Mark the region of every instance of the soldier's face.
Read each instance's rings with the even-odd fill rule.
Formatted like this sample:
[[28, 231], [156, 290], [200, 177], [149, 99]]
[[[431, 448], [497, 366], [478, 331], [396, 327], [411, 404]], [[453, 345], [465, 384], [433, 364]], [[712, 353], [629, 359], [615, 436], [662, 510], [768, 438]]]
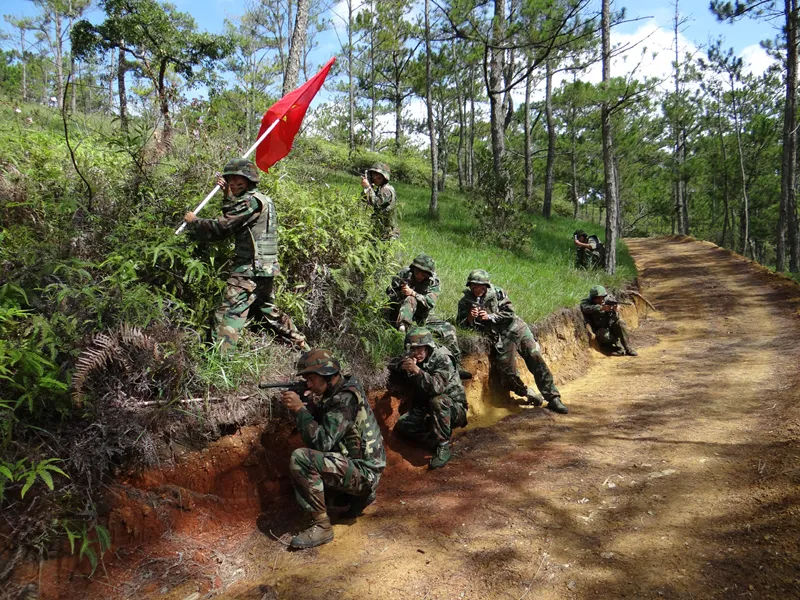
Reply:
[[593, 303], [599, 305], [604, 303], [606, 298], [606, 296], [596, 296], [592, 299]]
[[423, 282], [427, 278], [428, 278], [430, 274], [423, 270], [419, 269], [415, 267], [412, 267], [412, 273], [415, 280], [419, 283]]
[[412, 348], [410, 353], [412, 358], [419, 363], [425, 361], [431, 349], [427, 346], [417, 346]]
[[375, 185], [382, 186], [386, 181], [383, 175], [372, 170], [370, 173], [371, 182]]
[[227, 175], [225, 178], [228, 184], [230, 192], [233, 196], [238, 196], [249, 188], [250, 182], [248, 179], [240, 175]]
[[486, 293], [487, 289], [487, 285], [475, 283], [471, 283], [469, 286], [471, 291], [476, 298], [483, 297]]
[[323, 395], [327, 388], [327, 382], [321, 375], [314, 373], [308, 373], [301, 376], [307, 381], [309, 390], [314, 394], [318, 396]]

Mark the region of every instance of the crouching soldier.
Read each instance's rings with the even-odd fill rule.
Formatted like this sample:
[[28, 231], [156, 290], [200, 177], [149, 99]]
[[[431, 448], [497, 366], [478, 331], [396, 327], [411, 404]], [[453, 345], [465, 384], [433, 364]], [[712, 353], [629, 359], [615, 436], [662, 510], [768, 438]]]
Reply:
[[576, 247], [576, 254], [575, 267], [578, 269], [593, 269], [602, 267], [605, 259], [605, 248], [596, 235], [589, 236], [584, 230], [576, 230], [573, 235], [573, 242]]
[[363, 201], [373, 208], [373, 221], [376, 231], [381, 239], [386, 240], [397, 239], [400, 235], [396, 216], [397, 202], [395, 189], [389, 184], [390, 176], [390, 167], [384, 163], [377, 163], [368, 170], [366, 176], [362, 177]]
[[612, 300], [609, 304], [607, 292], [603, 286], [596, 286], [591, 288], [588, 298], [583, 299], [580, 304], [581, 311], [589, 324], [599, 344], [616, 355], [639, 356], [631, 344], [626, 324], [619, 316], [618, 310], [619, 305]]
[[[547, 399], [547, 409], [558, 413], [567, 414], [569, 409], [560, 401], [560, 393], [554, 383], [552, 375], [541, 354], [539, 346], [527, 324], [515, 314], [510, 299], [503, 289], [491, 284], [489, 274], [484, 270], [478, 269], [470, 272], [464, 294], [458, 305], [458, 322], [461, 326], [475, 329], [489, 338], [492, 343], [490, 358], [492, 365], [499, 370], [504, 387], [518, 395], [526, 398], [529, 404], [540, 406]], [[531, 388], [526, 386], [519, 375], [516, 364], [517, 352], [521, 355], [544, 398]]]
[[299, 332], [290, 318], [273, 304], [273, 280], [280, 270], [278, 260], [278, 228], [275, 207], [270, 198], [256, 190], [259, 179], [259, 171], [251, 161], [244, 159], [235, 159], [227, 162], [217, 183], [224, 192], [223, 216], [213, 219], [198, 218], [190, 211], [184, 218], [189, 232], [201, 242], [213, 242], [235, 237], [235, 256], [223, 301], [215, 313], [215, 325], [212, 336], [215, 341], [221, 341], [223, 352], [235, 347], [252, 308], [257, 308], [275, 335], [305, 350], [309, 349], [305, 337]]
[[405, 335], [406, 353], [392, 364], [397, 379], [410, 392], [412, 399], [412, 409], [400, 417], [393, 430], [399, 435], [411, 440], [435, 447], [435, 453], [428, 465], [432, 469], [444, 467], [451, 458], [450, 440], [453, 428], [464, 427], [467, 423], [467, 401], [464, 389], [458, 374], [454, 357], [446, 348], [437, 346], [430, 331], [422, 327], [414, 327]]
[[284, 391], [281, 396], [282, 403], [296, 416], [296, 425], [307, 448], [295, 449], [290, 458], [290, 470], [294, 485], [296, 498], [302, 509], [310, 514], [311, 526], [291, 539], [290, 545], [295, 548], [310, 548], [332, 541], [334, 536], [326, 508], [325, 495], [338, 493], [350, 496], [349, 508], [344, 517], [356, 517], [375, 500], [379, 480], [386, 463], [382, 435], [362, 387], [355, 378], [341, 375], [339, 362], [328, 350], [314, 349], [301, 355], [297, 365], [298, 374], [305, 379], [308, 387], [306, 400], [317, 399], [306, 405], [296, 392]]
[[435, 272], [435, 260], [426, 254], [422, 253], [415, 257], [411, 264], [396, 275], [387, 291], [390, 303], [387, 312], [387, 319], [404, 334], [415, 324], [427, 327], [448, 349], [454, 356], [460, 377], [464, 379], [472, 379], [472, 374], [461, 368], [461, 357], [456, 330], [452, 324], [432, 314], [441, 292], [441, 283]]

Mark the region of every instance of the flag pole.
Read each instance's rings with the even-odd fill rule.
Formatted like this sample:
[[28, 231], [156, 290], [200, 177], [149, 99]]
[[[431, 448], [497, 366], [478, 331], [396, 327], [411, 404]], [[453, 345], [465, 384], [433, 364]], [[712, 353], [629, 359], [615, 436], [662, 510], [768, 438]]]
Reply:
[[[248, 158], [255, 150], [268, 136], [280, 121], [282, 117], [277, 118], [247, 151], [242, 158]], [[202, 210], [205, 206], [216, 194], [222, 188], [217, 184], [212, 190], [194, 210], [193, 213], [196, 214]], [[178, 228], [175, 232], [175, 236], [181, 234], [184, 230], [187, 224], [185, 221]]]

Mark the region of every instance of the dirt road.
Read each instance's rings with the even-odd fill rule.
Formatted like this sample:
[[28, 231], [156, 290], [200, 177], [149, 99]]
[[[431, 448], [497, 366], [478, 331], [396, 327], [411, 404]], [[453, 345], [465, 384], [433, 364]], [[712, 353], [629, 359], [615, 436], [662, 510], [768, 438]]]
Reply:
[[[631, 240], [646, 295], [659, 307], [634, 335], [641, 354], [638, 358], [598, 357], [587, 375], [561, 389], [571, 414], [562, 417], [532, 408], [491, 427], [465, 432], [455, 445], [456, 459], [444, 470], [385, 481], [377, 504], [359, 519], [335, 526], [335, 542], [319, 549], [290, 553], [277, 541], [256, 532], [237, 542], [240, 581], [218, 597], [242, 599], [399, 599], [724, 598], [800, 598], [800, 400], [798, 289], [719, 249], [697, 242], [669, 240]], [[191, 597], [191, 580], [170, 598]]]

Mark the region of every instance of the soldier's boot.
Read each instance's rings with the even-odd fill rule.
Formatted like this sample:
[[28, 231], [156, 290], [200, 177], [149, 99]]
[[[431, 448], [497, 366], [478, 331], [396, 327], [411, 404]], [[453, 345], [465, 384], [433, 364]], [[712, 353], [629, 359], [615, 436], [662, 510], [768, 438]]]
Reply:
[[375, 501], [376, 497], [376, 492], [373, 492], [365, 496], [353, 497], [350, 502], [349, 509], [341, 514], [343, 518], [355, 518], [361, 515], [365, 509]]
[[563, 404], [558, 396], [556, 396], [549, 399], [546, 408], [554, 412], [562, 414], [568, 414], [568, 408]]
[[638, 356], [638, 352], [633, 348], [629, 346], [625, 347], [625, 355], [630, 356], [634, 357]]
[[429, 469], [436, 469], [444, 467], [448, 463], [451, 458], [450, 444], [448, 443], [437, 445], [435, 453], [429, 464]]
[[311, 526], [293, 537], [290, 542], [290, 547], [297, 549], [302, 549], [316, 547], [332, 541], [334, 536], [331, 524], [327, 513], [312, 513], [312, 522]]
[[543, 396], [530, 387], [527, 387], [525, 395], [526, 399], [526, 404], [531, 405], [537, 407], [541, 407], [544, 402]]

